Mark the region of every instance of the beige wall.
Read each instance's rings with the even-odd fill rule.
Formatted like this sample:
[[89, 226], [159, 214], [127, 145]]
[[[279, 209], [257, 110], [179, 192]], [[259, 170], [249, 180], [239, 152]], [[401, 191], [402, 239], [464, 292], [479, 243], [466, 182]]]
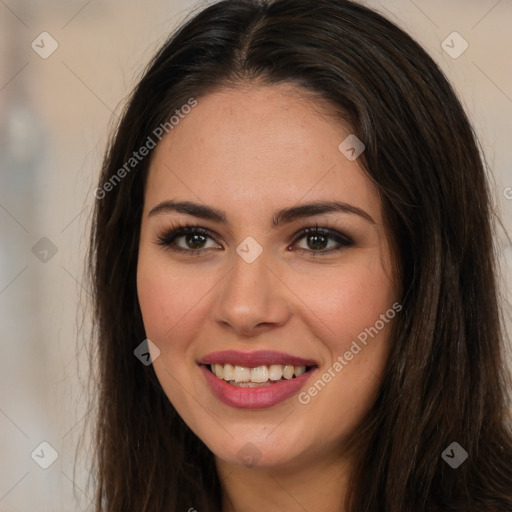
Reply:
[[[88, 218], [94, 199], [92, 193], [112, 118], [152, 53], [197, 2], [170, 0], [139, 1], [87, 0], [62, 1], [6, 0], [0, 3], [0, 222], [2, 242], [0, 248], [0, 292], [2, 356], [0, 364], [0, 511], [55, 511], [88, 510], [88, 502], [84, 474], [72, 475], [76, 441], [86, 412], [79, 378], [76, 352], [82, 340], [77, 338], [79, 319], [77, 309], [81, 288]], [[493, 172], [495, 194], [505, 225], [510, 230], [512, 222], [512, 199], [505, 199], [506, 187], [512, 186], [511, 162], [512, 71], [510, 66], [512, 3], [493, 0], [381, 0], [367, 1], [415, 36], [450, 77], [468, 109]], [[58, 458], [47, 470], [40, 468], [30, 454], [45, 440], [58, 451]], [[458, 59], [451, 58], [441, 47], [441, 42], [455, 30], [470, 44]], [[504, 267], [504, 294], [508, 299], [512, 274], [512, 249], [499, 238]], [[46, 30], [60, 46], [45, 60], [30, 47], [35, 38], [41, 53], [50, 49], [50, 39], [43, 44], [35, 37]], [[44, 446], [33, 454], [38, 461], [50, 460], [50, 449]], [[40, 261], [31, 250], [38, 242], [39, 257], [49, 261]], [[83, 350], [77, 359], [85, 362]], [[73, 479], [77, 496], [73, 498]]]

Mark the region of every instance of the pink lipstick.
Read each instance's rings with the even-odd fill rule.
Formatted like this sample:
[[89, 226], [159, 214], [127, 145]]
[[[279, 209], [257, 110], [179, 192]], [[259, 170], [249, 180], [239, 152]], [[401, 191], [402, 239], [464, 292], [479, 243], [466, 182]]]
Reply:
[[284, 401], [298, 392], [315, 371], [318, 366], [316, 361], [280, 352], [260, 350], [251, 352], [229, 351], [214, 352], [206, 356], [199, 361], [201, 370], [213, 394], [224, 403], [232, 407], [253, 409], [271, 407]]

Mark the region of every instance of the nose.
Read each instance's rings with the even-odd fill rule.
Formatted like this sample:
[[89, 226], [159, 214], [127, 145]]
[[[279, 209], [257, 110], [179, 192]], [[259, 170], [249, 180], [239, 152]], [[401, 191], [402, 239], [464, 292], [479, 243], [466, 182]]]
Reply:
[[291, 306], [289, 299], [291, 293], [278, 272], [269, 266], [270, 262], [264, 252], [252, 263], [247, 262], [237, 254], [234, 258], [233, 266], [219, 285], [211, 311], [212, 319], [224, 329], [229, 329], [240, 335], [247, 336], [255, 336], [268, 330], [283, 326], [289, 319], [291, 312]]

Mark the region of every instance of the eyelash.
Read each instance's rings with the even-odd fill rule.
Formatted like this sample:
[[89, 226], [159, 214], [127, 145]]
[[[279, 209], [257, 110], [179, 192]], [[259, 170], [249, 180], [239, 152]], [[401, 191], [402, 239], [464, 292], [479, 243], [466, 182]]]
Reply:
[[[173, 226], [165, 232], [157, 237], [157, 244], [165, 247], [174, 252], [181, 253], [187, 253], [193, 256], [200, 256], [205, 249], [184, 249], [173, 245], [175, 239], [185, 235], [199, 235], [208, 237], [215, 241], [215, 238], [212, 232], [199, 226], [190, 224], [178, 224]], [[338, 247], [317, 251], [305, 249], [298, 250], [309, 253], [311, 257], [337, 252], [354, 244], [353, 240], [338, 231], [327, 228], [319, 227], [316, 223], [314, 227], [307, 227], [303, 229], [295, 235], [292, 243], [295, 244], [304, 238], [309, 235], [317, 235], [332, 239], [339, 244]]]

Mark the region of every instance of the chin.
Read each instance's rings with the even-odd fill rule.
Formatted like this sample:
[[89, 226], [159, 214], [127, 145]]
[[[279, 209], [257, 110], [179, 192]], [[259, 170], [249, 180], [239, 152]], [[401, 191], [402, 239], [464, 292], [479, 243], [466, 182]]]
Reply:
[[239, 449], [233, 449], [233, 445], [220, 447], [213, 452], [216, 457], [231, 465], [236, 465], [248, 467], [267, 468], [272, 468], [285, 467], [295, 462], [300, 455], [292, 446], [269, 446], [263, 449], [256, 443], [248, 439], [246, 443], [242, 443]]
[[303, 457], [309, 445], [302, 435], [282, 430], [277, 436], [275, 430], [276, 424], [257, 428], [255, 425], [251, 428], [241, 425], [236, 429], [226, 426], [226, 430], [234, 437], [227, 434], [223, 436], [222, 440], [204, 440], [207, 445], [216, 457], [229, 464], [266, 468], [285, 466], [296, 463]]

